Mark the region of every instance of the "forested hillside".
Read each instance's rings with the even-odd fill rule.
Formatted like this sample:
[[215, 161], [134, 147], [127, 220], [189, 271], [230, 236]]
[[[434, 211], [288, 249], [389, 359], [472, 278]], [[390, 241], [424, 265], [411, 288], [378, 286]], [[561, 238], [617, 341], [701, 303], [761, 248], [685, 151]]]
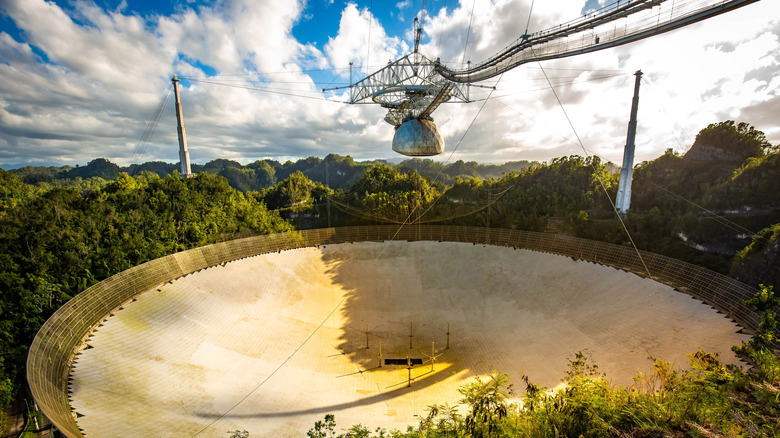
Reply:
[[[458, 161], [446, 165], [429, 159], [423, 160], [418, 158], [408, 159], [396, 164], [381, 160], [355, 162], [352, 157], [331, 154], [324, 158], [312, 157], [283, 163], [273, 160], [260, 160], [244, 165], [232, 160], [218, 159], [209, 162], [204, 165], [192, 164], [192, 173], [208, 172], [225, 177], [233, 188], [242, 191], [267, 189], [297, 172], [316, 182], [327, 185], [335, 190], [350, 188], [368, 169], [381, 164], [394, 167], [405, 173], [414, 170], [428, 179], [435, 179], [443, 185], [450, 185], [458, 178], [494, 178], [506, 173], [523, 169], [539, 163], [520, 161], [501, 164], [486, 164]], [[30, 166], [9, 170], [27, 184], [37, 184], [43, 187], [55, 186], [59, 187], [80, 186], [87, 179], [93, 187], [98, 187], [116, 178], [123, 172], [133, 176], [145, 171], [164, 177], [179, 169], [178, 163], [150, 162], [121, 167], [104, 158], [97, 158], [84, 166], [72, 166], [52, 167]]]
[[[498, 165], [484, 165], [472, 162], [439, 163], [432, 160], [411, 159], [395, 164], [380, 161], [356, 162], [351, 158], [332, 154], [323, 159], [313, 157], [283, 164], [267, 159], [244, 165], [228, 160], [215, 160], [202, 166], [193, 166], [196, 177], [181, 178], [174, 164], [156, 162], [122, 168], [102, 158], [79, 167], [30, 167], [0, 172], [0, 380], [0, 405], [6, 405], [24, 381], [23, 367], [28, 346], [42, 322], [65, 301], [96, 282], [143, 262], [185, 249], [242, 236], [285, 231], [295, 228], [384, 223], [433, 223], [512, 228], [559, 233], [629, 245], [629, 237], [611, 206], [617, 191], [619, 171], [596, 157], [563, 156], [547, 163], [515, 162]], [[731, 275], [756, 287], [760, 284], [780, 286], [780, 190], [780, 153], [749, 125], [727, 121], [704, 128], [690, 152], [683, 157], [671, 150], [654, 160], [636, 165], [631, 209], [623, 221], [636, 247], [695, 263]]]
[[71, 297], [95, 283], [130, 267], [168, 254], [214, 242], [248, 235], [288, 231], [293, 227], [255, 198], [246, 196], [230, 187], [224, 178], [205, 172], [188, 179], [181, 179], [177, 173], [161, 178], [155, 174], [143, 172], [134, 177], [122, 174], [101, 188], [41, 188], [24, 184], [13, 174], [0, 169], [0, 352], [0, 405], [5, 406], [24, 381], [23, 367], [29, 345], [38, 329], [51, 313]]

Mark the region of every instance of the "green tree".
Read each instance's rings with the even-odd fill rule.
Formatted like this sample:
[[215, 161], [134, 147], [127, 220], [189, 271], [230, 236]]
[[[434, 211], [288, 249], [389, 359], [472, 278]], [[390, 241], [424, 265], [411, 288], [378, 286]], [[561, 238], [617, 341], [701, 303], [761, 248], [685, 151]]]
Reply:
[[228, 168], [237, 168], [239, 169], [243, 167], [239, 162], [233, 160], [221, 159], [221, 158], [210, 161], [203, 166], [203, 170], [215, 174], [220, 174], [221, 171]]
[[403, 175], [398, 169], [383, 165], [379, 165], [368, 170], [358, 182], [342, 197], [343, 203], [348, 204], [351, 212], [364, 218], [382, 222], [400, 223], [413, 222], [428, 209], [438, 197], [439, 191], [429, 183], [415, 171]]
[[271, 164], [270, 160], [259, 160], [252, 163], [247, 166], [255, 171], [254, 190], [270, 187], [277, 183], [276, 174], [276, 169]]
[[68, 172], [67, 177], [72, 178], [80, 177], [83, 179], [94, 177], [99, 177], [107, 180], [111, 180], [117, 177], [120, 171], [119, 166], [104, 158], [98, 158], [89, 162], [86, 166], [73, 168]]
[[150, 172], [143, 172], [134, 178], [124, 172], [101, 188], [82, 192], [74, 188], [53, 188], [30, 195], [13, 181], [19, 181], [15, 176], [0, 171], [0, 178], [7, 179], [5, 208], [0, 215], [0, 319], [0, 382], [7, 380], [14, 389], [21, 382], [27, 346], [48, 316], [71, 297], [97, 282], [130, 267], [180, 250], [241, 236], [291, 230], [291, 225], [254, 198], [248, 198], [231, 187], [225, 178], [206, 172], [184, 180], [176, 174], [161, 178]]
[[2, 220], [6, 212], [29, 199], [32, 195], [32, 190], [26, 185], [15, 175], [0, 168], [0, 220]]
[[257, 188], [255, 170], [250, 168], [231, 167], [227, 167], [218, 172], [218, 174], [226, 178], [230, 186], [240, 191], [245, 191]]
[[506, 374], [494, 370], [485, 381], [478, 378], [458, 390], [463, 397], [459, 402], [469, 404], [470, 411], [465, 420], [467, 431], [475, 438], [487, 438], [498, 436], [498, 424], [508, 413], [507, 399], [508, 395], [507, 390], [511, 392], [512, 387]]
[[732, 261], [731, 275], [740, 281], [759, 287], [762, 282], [770, 287], [780, 285], [780, 250], [780, 222], [763, 229], [753, 236], [751, 243], [735, 255]]
[[312, 181], [299, 171], [296, 171], [288, 177], [267, 191], [264, 198], [269, 208], [276, 209], [293, 206], [305, 203], [311, 199], [313, 191], [318, 185]]
[[722, 150], [729, 156], [733, 156], [737, 161], [742, 162], [750, 157], [759, 157], [772, 150], [772, 145], [768, 142], [764, 133], [745, 122], [736, 123], [732, 120], [709, 125], [697, 134], [692, 150], [696, 151], [697, 145], [704, 145]]
[[312, 438], [332, 438], [334, 433], [335, 425], [335, 418], [333, 414], [326, 414], [323, 421], [319, 421], [321, 420], [316, 421], [314, 427], [307, 432], [307, 437]]
[[428, 406], [428, 413], [422, 421], [420, 429], [423, 432], [435, 432], [441, 435], [449, 437], [457, 437], [462, 436], [464, 432], [463, 418], [458, 411], [457, 406], [452, 406], [447, 403], [442, 404], [435, 404]]
[[750, 358], [752, 354], [765, 350], [769, 350], [776, 343], [777, 327], [776, 314], [775, 310], [780, 304], [780, 297], [776, 297], [772, 286], [766, 286], [762, 284], [759, 291], [749, 300], [744, 301], [744, 305], [761, 314], [761, 320], [755, 333], [747, 343], [743, 342], [741, 346], [732, 348], [736, 353]]

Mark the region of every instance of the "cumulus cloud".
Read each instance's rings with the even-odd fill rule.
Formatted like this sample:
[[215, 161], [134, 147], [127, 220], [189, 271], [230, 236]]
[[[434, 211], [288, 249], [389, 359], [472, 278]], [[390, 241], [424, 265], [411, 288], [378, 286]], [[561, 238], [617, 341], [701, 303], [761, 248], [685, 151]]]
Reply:
[[338, 34], [334, 37], [329, 39], [325, 47], [325, 51], [333, 67], [344, 67], [352, 63], [357, 68], [361, 68], [364, 73], [369, 73], [376, 69], [380, 68], [386, 63], [408, 52], [409, 46], [406, 42], [397, 37], [388, 36], [383, 27], [368, 9], [360, 9], [353, 3], [349, 3], [342, 12]]
[[396, 7], [399, 11], [397, 17], [399, 21], [404, 22], [405, 18], [403, 12], [404, 10], [409, 8], [412, 4], [411, 0], [403, 0], [405, 1], [398, 2], [396, 3]]
[[[645, 73], [640, 96], [637, 161], [655, 158], [668, 146], [684, 152], [697, 132], [711, 123], [731, 118], [747, 121], [767, 133], [773, 143], [780, 142], [776, 125], [758, 109], [775, 109], [778, 89], [773, 73], [778, 68], [778, 24], [772, 18], [780, 11], [780, 7], [764, 3], [750, 6], [665, 35], [629, 45], [581, 56], [518, 67], [502, 76], [494, 95], [513, 109], [504, 108], [497, 117], [478, 117], [471, 130], [479, 130], [481, 123], [496, 125], [503, 133], [501, 143], [491, 150], [493, 159], [498, 150], [515, 153], [516, 159], [574, 154], [595, 153], [615, 162], [621, 162], [634, 83], [633, 73], [640, 68]], [[584, 1], [536, 2], [529, 21], [530, 2], [496, 0], [471, 11], [471, 2], [462, 2], [452, 11], [439, 10], [425, 30], [429, 40], [423, 50], [458, 67], [463, 60], [481, 61], [514, 41], [529, 22], [529, 33], [575, 18], [583, 8]], [[436, 119], [461, 126], [472, 122], [461, 117], [441, 118]], [[458, 152], [480, 157], [479, 152], [460, 151], [470, 143], [465, 139]], [[459, 136], [446, 137], [448, 145], [459, 142]], [[461, 128], [442, 128], [443, 132], [460, 132]], [[470, 21], [472, 30], [467, 43], [466, 32]], [[603, 5], [593, 0], [592, 7]]]
[[[130, 159], [175, 161], [177, 156], [173, 111], [170, 103], [144, 156], [133, 156], [139, 137], [174, 73], [184, 77], [204, 77], [203, 67], [212, 67], [216, 73], [254, 73], [222, 86], [182, 81], [182, 99], [193, 159], [203, 162], [219, 157], [242, 159], [305, 156], [336, 145], [355, 146], [366, 125], [355, 125], [353, 116], [342, 130], [338, 128], [349, 112], [344, 104], [327, 102], [303, 68], [325, 68], [330, 62], [315, 46], [299, 44], [291, 35], [291, 29], [301, 11], [295, 2], [230, 2], [223, 6], [189, 8], [169, 17], [145, 17], [100, 9], [90, 2], [75, 2], [72, 12], [43, 1], [10, 1], [3, 2], [3, 10], [23, 33], [25, 41], [17, 41], [6, 32], [0, 33], [1, 70], [4, 80], [0, 84], [0, 162], [11, 163], [37, 162], [76, 164], [101, 156], [126, 165]], [[380, 48], [387, 38], [377, 23], [375, 47]], [[248, 90], [256, 86], [247, 80], [261, 80], [260, 88], [285, 94]], [[344, 134], [344, 138], [316, 134], [319, 129]], [[319, 136], [323, 143], [312, 141]]]
[[[246, 162], [261, 158], [288, 159], [331, 153], [350, 154], [358, 159], [395, 158], [389, 146], [394, 130], [382, 120], [385, 110], [375, 105], [346, 105], [348, 89], [323, 93], [321, 87], [345, 85], [352, 61], [356, 80], [409, 52], [412, 42], [408, 26], [380, 21], [371, 10], [346, 2], [340, 11], [337, 30], [314, 43], [299, 43], [291, 33], [294, 25], [316, 26], [318, 17], [305, 21], [302, 2], [236, 0], [179, 7], [171, 16], [141, 15], [122, 4], [109, 11], [90, 1], [76, 0], [67, 9], [43, 0], [0, 0], [0, 10], [15, 28], [0, 31], [0, 163], [81, 164], [100, 156], [122, 164], [152, 160], [178, 161], [174, 111], [169, 101], [150, 144], [136, 149], [147, 122], [169, 88], [172, 74], [181, 76], [185, 122], [192, 160], [202, 163], [220, 157]], [[614, 162], [621, 162], [636, 69], [645, 71], [640, 100], [637, 160], [653, 159], [669, 146], [684, 152], [700, 129], [728, 118], [747, 121], [765, 132], [772, 143], [779, 143], [780, 81], [775, 74], [780, 65], [780, 8], [775, 2], [760, 2], [663, 36], [591, 54], [523, 66], [469, 90], [472, 104], [443, 104], [434, 115], [449, 149], [438, 159], [493, 161], [530, 159], [545, 160], [562, 155], [594, 153]], [[529, 0], [469, 0], [428, 12], [421, 52], [459, 69], [464, 61], [481, 62], [516, 40], [523, 31], [535, 32], [569, 20], [604, 2], [597, 0], [567, 0], [533, 3]], [[409, 11], [413, 4], [393, 1], [391, 14]]]

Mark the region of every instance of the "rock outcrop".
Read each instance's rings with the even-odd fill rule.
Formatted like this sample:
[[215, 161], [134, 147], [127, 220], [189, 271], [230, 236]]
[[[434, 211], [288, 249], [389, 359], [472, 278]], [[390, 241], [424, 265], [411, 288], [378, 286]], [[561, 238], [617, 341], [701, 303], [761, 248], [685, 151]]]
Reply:
[[745, 122], [736, 123], [731, 120], [715, 124], [711, 124], [697, 134], [696, 139], [690, 150], [683, 157], [688, 160], [701, 161], [715, 161], [741, 163], [750, 157], [755, 157], [763, 155], [765, 149], [771, 146], [762, 131], [757, 130]]

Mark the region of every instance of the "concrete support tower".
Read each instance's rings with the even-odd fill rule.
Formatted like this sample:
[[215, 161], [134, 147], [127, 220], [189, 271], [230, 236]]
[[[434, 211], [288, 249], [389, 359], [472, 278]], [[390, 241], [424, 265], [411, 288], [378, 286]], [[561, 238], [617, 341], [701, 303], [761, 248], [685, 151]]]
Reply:
[[627, 140], [624, 151], [624, 155], [616, 201], [616, 208], [620, 214], [626, 214], [630, 206], [631, 194], [631, 189], [633, 174], [633, 168], [637, 122], [637, 117], [639, 97], [639, 90], [642, 74], [640, 69], [635, 74], [636, 78], [630, 118], [628, 127]]
[[183, 118], [179, 93], [179, 79], [174, 75], [172, 79], [175, 96], [175, 102], [177, 121], [177, 126], [179, 146], [179, 151], [181, 171], [182, 176], [186, 178], [192, 176], [189, 155], [187, 146], [185, 130], [183, 124]]

